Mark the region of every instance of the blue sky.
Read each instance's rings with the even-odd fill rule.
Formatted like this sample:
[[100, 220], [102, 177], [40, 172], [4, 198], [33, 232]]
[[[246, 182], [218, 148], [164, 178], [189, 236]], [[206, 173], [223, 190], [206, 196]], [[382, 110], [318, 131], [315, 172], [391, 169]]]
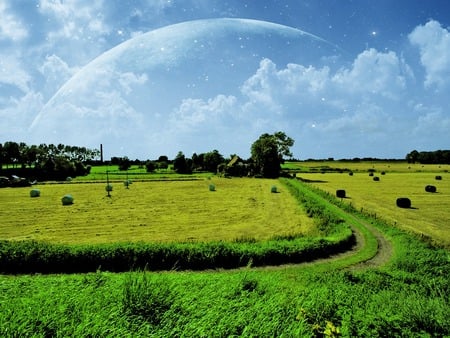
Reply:
[[[446, 0], [354, 0], [267, 1], [163, 0], [121, 1], [116, 0], [1, 0], [0, 8], [0, 142], [59, 143], [97, 148], [101, 142], [107, 155], [144, 159], [167, 155], [173, 158], [179, 150], [188, 155], [217, 149], [226, 156], [235, 152], [243, 157], [249, 156], [251, 143], [262, 133], [283, 130], [296, 141], [292, 150], [296, 158], [348, 158], [359, 157], [402, 158], [412, 150], [450, 149], [450, 2]], [[195, 27], [189, 24], [169, 31], [162, 28], [187, 21], [217, 18], [242, 18], [270, 22], [292, 27], [316, 36], [312, 41], [289, 39], [277, 34], [245, 33], [247, 28], [239, 22], [229, 27], [220, 20], [201, 32], [190, 32]], [[131, 54], [129, 46], [116, 48], [117, 57], [107, 51], [131, 39], [132, 43], [162, 44], [157, 53], [153, 51], [151, 64], [147, 54]], [[233, 58], [233, 66], [218, 66], [228, 56]], [[196, 42], [206, 45], [203, 54], [192, 46]], [[233, 34], [244, 40], [236, 46]], [[132, 59], [147, 61], [133, 66]], [[234, 27], [239, 33], [222, 33]], [[170, 31], [178, 35], [170, 40]], [[155, 30], [153, 37], [145, 34]], [[176, 48], [169, 54], [167, 47]]]

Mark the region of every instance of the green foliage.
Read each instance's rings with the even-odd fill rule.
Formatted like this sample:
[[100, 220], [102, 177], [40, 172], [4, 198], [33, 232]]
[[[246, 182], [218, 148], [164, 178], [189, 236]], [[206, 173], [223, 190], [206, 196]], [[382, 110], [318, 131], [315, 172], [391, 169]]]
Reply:
[[191, 174], [192, 172], [192, 160], [186, 158], [184, 154], [180, 151], [175, 158], [173, 162], [173, 167], [175, 171], [176, 172], [180, 174]]
[[294, 144], [294, 140], [289, 137], [283, 132], [277, 132], [273, 134], [263, 134], [251, 145], [251, 155], [256, 167], [256, 174], [260, 174], [264, 177], [269, 178], [274, 178], [279, 177], [282, 161], [283, 163], [283, 156], [292, 156], [289, 149]]
[[130, 317], [133, 319], [143, 320], [153, 325], [158, 325], [163, 319], [165, 314], [170, 308], [174, 302], [174, 297], [170, 289], [170, 285], [166, 279], [156, 280], [149, 278], [145, 272], [129, 274], [125, 278], [123, 290], [122, 310], [125, 315]]

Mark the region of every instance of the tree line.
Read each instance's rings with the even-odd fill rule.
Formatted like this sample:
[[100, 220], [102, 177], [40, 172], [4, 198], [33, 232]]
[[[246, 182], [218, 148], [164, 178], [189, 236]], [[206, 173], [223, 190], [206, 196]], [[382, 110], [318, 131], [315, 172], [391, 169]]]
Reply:
[[423, 151], [414, 150], [406, 155], [406, 159], [408, 163], [434, 164], [450, 164], [450, 150]]
[[[157, 161], [146, 160], [145, 166], [149, 173], [157, 169], [166, 169], [171, 164], [175, 172], [182, 174], [189, 174], [195, 171], [207, 171], [232, 176], [258, 176], [272, 178], [280, 176], [281, 166], [285, 156], [291, 157], [290, 147], [294, 144], [294, 140], [281, 131], [273, 134], [264, 133], [251, 145], [251, 158], [245, 160], [236, 155], [232, 155], [227, 159], [217, 150], [199, 154], [194, 153], [190, 159], [181, 150], [172, 161], [165, 156], [160, 156]], [[0, 145], [0, 168], [4, 173], [19, 170], [21, 174], [38, 179], [63, 179], [88, 174], [90, 170], [90, 163], [97, 163], [96, 159], [100, 157], [100, 151], [96, 149], [90, 149], [83, 147], [48, 144], [32, 145], [30, 146], [23, 142], [6, 142]], [[118, 165], [119, 170], [128, 170], [132, 164], [142, 164], [139, 160], [132, 161], [125, 157], [112, 157], [109, 163]]]
[[56, 145], [52, 144], [28, 145], [23, 142], [15, 142], [9, 141], [4, 143], [0, 143], [0, 171], [7, 173], [12, 171], [17, 172], [28, 177], [32, 177], [36, 179], [64, 179], [70, 176], [77, 176], [89, 174], [90, 167], [87, 163], [98, 158], [100, 151], [96, 149], [89, 149], [85, 147], [71, 146], [60, 144]]

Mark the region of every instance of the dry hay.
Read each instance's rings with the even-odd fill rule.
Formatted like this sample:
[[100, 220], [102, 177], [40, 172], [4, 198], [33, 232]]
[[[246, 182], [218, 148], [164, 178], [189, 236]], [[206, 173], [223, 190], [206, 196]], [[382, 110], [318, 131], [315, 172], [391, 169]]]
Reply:
[[69, 194], [67, 194], [62, 197], [62, 204], [65, 205], [72, 205], [74, 200], [73, 196]]
[[435, 193], [437, 191], [436, 186], [431, 185], [427, 185], [425, 188], [425, 191], [428, 192]]
[[342, 189], [338, 189], [340, 190], [336, 190], [336, 197], [341, 198], [345, 198], [346, 196], [346, 191]]
[[401, 208], [410, 208], [411, 206], [411, 201], [410, 199], [405, 197], [400, 197], [402, 198], [397, 198], [396, 203], [397, 206]]

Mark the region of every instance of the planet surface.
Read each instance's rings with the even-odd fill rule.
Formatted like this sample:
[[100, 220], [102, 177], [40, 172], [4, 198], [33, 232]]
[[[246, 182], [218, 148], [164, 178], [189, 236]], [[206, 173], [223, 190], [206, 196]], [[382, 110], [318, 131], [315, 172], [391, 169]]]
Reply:
[[[29, 128], [30, 135], [38, 142], [45, 137], [48, 143], [75, 145], [83, 145], [97, 149], [102, 143], [107, 155], [120, 156], [125, 155], [130, 158], [149, 159], [164, 155], [172, 157], [180, 150], [189, 155], [218, 149], [223, 155], [249, 153], [251, 144], [262, 133], [283, 130], [295, 138], [296, 123], [302, 123], [301, 115], [306, 114], [295, 107], [308, 99], [307, 88], [313, 84], [305, 85], [305, 92], [289, 92], [286, 88], [289, 79], [283, 78], [283, 92], [277, 93], [276, 80], [265, 83], [260, 73], [272, 68], [283, 69], [293, 68], [306, 73], [311, 65], [317, 69], [331, 69], [340, 53], [338, 48], [318, 37], [295, 28], [262, 21], [243, 19], [211, 19], [185, 22], [165, 27], [139, 35], [103, 53], [84, 67], [62, 86], [38, 114]], [[292, 83], [293, 91], [298, 91], [298, 84]], [[283, 73], [268, 72], [267, 77]], [[290, 100], [279, 99], [289, 94]], [[286, 124], [286, 115], [293, 123]], [[285, 118], [277, 119], [282, 113]]]

